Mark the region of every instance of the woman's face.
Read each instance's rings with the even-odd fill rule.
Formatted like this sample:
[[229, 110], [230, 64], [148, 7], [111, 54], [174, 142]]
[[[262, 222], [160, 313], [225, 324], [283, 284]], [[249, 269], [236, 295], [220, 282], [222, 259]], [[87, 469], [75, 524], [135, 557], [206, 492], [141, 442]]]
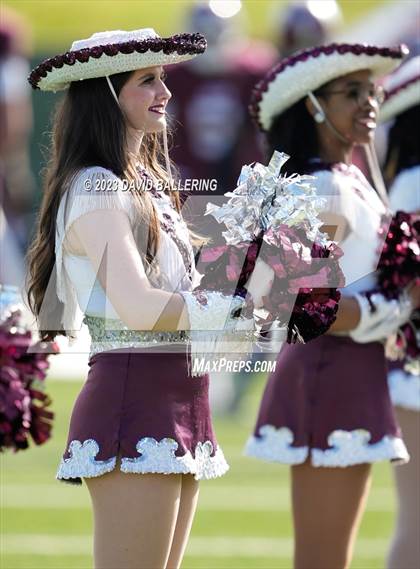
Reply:
[[[319, 90], [317, 97], [323, 108], [328, 119], [339, 133], [352, 144], [362, 144], [369, 143], [373, 138], [377, 123], [377, 116], [379, 108], [376, 88], [372, 80], [370, 70], [362, 70], [348, 74], [330, 82]], [[328, 128], [325, 122], [320, 130], [322, 137], [322, 131]]]
[[158, 132], [164, 129], [166, 125], [166, 107], [168, 102], [171, 97], [171, 93], [166, 86], [164, 81], [166, 76], [162, 66], [154, 66], [133, 72], [129, 79], [123, 86], [118, 97], [121, 108], [125, 116], [128, 126], [136, 130], [146, 133]]

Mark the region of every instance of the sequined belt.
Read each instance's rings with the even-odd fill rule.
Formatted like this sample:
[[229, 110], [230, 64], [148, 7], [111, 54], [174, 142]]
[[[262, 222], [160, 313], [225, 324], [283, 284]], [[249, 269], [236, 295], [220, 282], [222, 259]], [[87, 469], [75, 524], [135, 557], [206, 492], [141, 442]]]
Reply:
[[131, 330], [121, 320], [115, 319], [107, 319], [100, 317], [85, 315], [83, 321], [88, 328], [92, 342], [89, 356], [91, 357], [97, 353], [116, 349], [156, 347], [160, 345], [179, 343], [186, 343], [189, 338], [189, 333], [184, 331], [162, 332]]

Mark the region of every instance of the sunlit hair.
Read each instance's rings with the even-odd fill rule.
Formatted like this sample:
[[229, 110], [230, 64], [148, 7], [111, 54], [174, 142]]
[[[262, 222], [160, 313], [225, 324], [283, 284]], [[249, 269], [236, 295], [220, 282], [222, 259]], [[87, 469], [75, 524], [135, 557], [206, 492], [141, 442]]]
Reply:
[[[68, 189], [72, 179], [80, 169], [92, 166], [99, 166], [110, 170], [121, 179], [132, 180], [136, 178], [135, 166], [127, 151], [126, 126], [120, 109], [112, 96], [104, 77], [72, 83], [55, 111], [51, 136], [51, 154], [44, 178], [44, 189], [34, 238], [27, 255], [28, 273], [26, 286], [29, 305], [36, 317], [41, 339], [49, 341], [59, 335], [68, 336], [64, 330], [49, 330], [47, 322], [61, 322], [63, 306], [55, 294], [55, 239], [57, 214], [61, 198]], [[159, 223], [149, 192], [129, 192], [133, 199], [133, 203], [144, 223], [139, 223], [135, 238], [143, 255], [146, 268], [151, 270], [159, 243]], [[144, 134], [138, 159], [156, 179], [164, 184], [168, 183], [168, 175], [164, 166], [162, 133]], [[130, 76], [131, 72], [113, 75], [111, 79], [117, 96]], [[48, 317], [43, 316], [45, 307], [41, 307], [49, 283], [53, 285], [54, 294], [48, 293], [48, 299], [53, 298], [54, 306], [47, 306]], [[175, 207], [179, 212], [180, 204], [178, 192], [170, 191], [170, 195]]]

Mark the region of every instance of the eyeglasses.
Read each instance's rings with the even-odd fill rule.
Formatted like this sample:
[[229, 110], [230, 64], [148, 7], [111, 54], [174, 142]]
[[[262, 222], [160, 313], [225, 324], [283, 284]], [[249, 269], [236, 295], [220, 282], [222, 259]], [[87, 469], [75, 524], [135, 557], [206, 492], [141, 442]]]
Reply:
[[318, 92], [320, 96], [326, 95], [343, 94], [349, 99], [357, 102], [360, 107], [364, 105], [368, 100], [372, 100], [379, 106], [383, 104], [385, 100], [385, 93], [384, 89], [380, 86], [354, 86], [347, 89], [331, 91], [326, 90]]

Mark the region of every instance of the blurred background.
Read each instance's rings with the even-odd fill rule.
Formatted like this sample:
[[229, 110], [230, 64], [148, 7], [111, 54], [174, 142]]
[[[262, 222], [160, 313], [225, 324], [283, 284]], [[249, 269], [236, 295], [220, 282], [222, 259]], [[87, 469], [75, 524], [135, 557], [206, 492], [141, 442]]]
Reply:
[[[185, 31], [202, 31], [210, 45], [205, 55], [169, 71], [168, 85], [173, 94], [170, 111], [174, 130], [172, 155], [184, 178], [217, 178], [219, 195], [233, 188], [242, 164], [263, 159], [260, 139], [246, 112], [251, 88], [272, 64], [298, 49], [332, 41], [346, 41], [389, 45], [404, 41], [416, 53], [420, 50], [419, 4], [416, 0], [272, 1], [261, 0], [165, 1], [92, 1], [14, 1], [1, 2], [0, 10], [0, 283], [22, 286], [25, 272], [24, 256], [33, 231], [42, 192], [42, 173], [48, 159], [50, 117], [59, 94], [33, 92], [25, 80], [30, 70], [42, 60], [68, 50], [73, 40], [84, 38], [97, 31], [152, 27], [162, 36]], [[233, 470], [220, 480], [202, 484], [202, 496], [184, 564], [184, 568], [268, 568], [291, 567], [292, 539], [287, 467], [264, 464], [241, 457], [242, 448], [251, 430], [266, 377], [249, 375], [234, 378], [213, 377], [212, 394], [218, 437]], [[5, 453], [1, 460], [1, 568], [90, 568], [92, 523], [86, 489], [69, 487], [54, 480], [55, 470], [64, 447], [70, 410], [87, 371], [88, 338], [84, 337], [78, 346], [54, 358], [47, 383], [56, 415], [53, 438], [46, 445], [13, 455]], [[393, 523], [395, 505], [389, 465], [375, 467], [374, 485], [357, 545], [353, 568], [382, 568]], [[199, 208], [192, 213], [200, 216]]]

